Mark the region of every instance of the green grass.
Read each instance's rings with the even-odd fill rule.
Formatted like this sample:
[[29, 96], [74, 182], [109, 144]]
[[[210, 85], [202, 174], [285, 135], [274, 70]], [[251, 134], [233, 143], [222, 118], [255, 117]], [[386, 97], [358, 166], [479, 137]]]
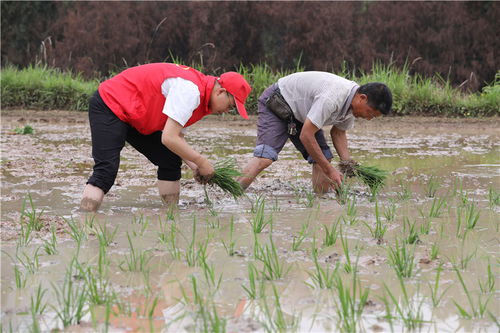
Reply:
[[69, 72], [45, 66], [30, 66], [20, 70], [9, 66], [2, 69], [1, 74], [1, 89], [2, 99], [1, 104], [2, 108], [9, 107], [17, 107], [35, 109], [53, 109], [76, 110], [83, 111], [88, 109], [88, 99], [98, 87], [98, 80], [86, 81], [80, 75], [76, 75]]
[[[481, 92], [473, 93], [465, 93], [454, 87], [446, 80], [438, 76], [428, 77], [410, 73], [410, 65], [406, 64], [400, 68], [392, 64], [387, 64], [374, 63], [371, 71], [356, 75], [350, 72], [342, 71], [335, 73], [362, 84], [375, 81], [387, 83], [393, 94], [393, 115], [425, 115], [465, 117], [500, 116], [500, 70], [495, 77], [495, 81], [484, 87]], [[19, 70], [11, 65], [1, 69], [1, 108], [57, 109], [76, 110], [84, 111], [88, 109], [88, 99], [97, 88], [102, 78], [97, 78], [89, 81], [83, 79], [80, 75], [45, 66], [30, 66]], [[253, 88], [247, 101], [247, 110], [255, 114], [257, 110], [257, 100], [264, 90], [280, 78], [295, 72], [305, 70], [298, 61], [296, 68], [288, 70], [276, 70], [264, 64], [239, 65], [238, 72], [242, 73]], [[193, 62], [190, 66], [203, 71], [203, 66]], [[175, 62], [184, 63], [181, 59], [172, 56]]]

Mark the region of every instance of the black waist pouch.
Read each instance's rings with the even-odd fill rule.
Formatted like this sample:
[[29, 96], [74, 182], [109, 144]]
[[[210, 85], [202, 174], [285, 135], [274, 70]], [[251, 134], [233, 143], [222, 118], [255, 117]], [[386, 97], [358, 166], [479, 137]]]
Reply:
[[278, 89], [266, 100], [266, 106], [277, 116], [281, 119], [288, 122], [293, 120], [293, 113], [290, 107]]
[[295, 118], [293, 112], [288, 104], [280, 92], [278, 87], [275, 92], [269, 97], [265, 103], [267, 108], [271, 110], [276, 116], [282, 120], [287, 122], [288, 126], [288, 134], [293, 136], [297, 135], [297, 131], [295, 122]]

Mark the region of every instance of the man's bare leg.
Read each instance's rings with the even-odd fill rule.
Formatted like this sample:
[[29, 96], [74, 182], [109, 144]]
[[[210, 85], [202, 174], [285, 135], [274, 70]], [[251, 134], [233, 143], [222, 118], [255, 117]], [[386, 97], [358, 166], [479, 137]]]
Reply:
[[257, 157], [253, 157], [247, 164], [244, 168], [242, 173], [245, 176], [241, 176], [238, 180], [243, 189], [247, 189], [250, 184], [254, 181], [258, 174], [271, 165], [273, 161], [270, 159]]
[[180, 192], [180, 181], [170, 181], [158, 180], [157, 186], [159, 190], [159, 194], [163, 202], [169, 207], [175, 207], [178, 205]]
[[332, 180], [328, 178], [321, 168], [317, 163], [313, 163], [312, 166], [312, 183], [313, 189], [315, 193], [320, 195], [326, 193], [332, 186]]
[[99, 208], [104, 198], [104, 194], [103, 190], [95, 186], [90, 184], [86, 184], [83, 192], [82, 199], [80, 205], [80, 210], [87, 212], [96, 212]]

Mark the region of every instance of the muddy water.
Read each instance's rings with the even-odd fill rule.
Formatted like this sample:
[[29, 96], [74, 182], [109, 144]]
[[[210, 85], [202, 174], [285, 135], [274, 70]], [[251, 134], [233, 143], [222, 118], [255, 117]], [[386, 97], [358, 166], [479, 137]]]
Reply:
[[[346, 263], [357, 264], [358, 289], [370, 291], [357, 327], [366, 331], [409, 330], [395, 303], [408, 313], [408, 306], [424, 331], [498, 331], [498, 326], [492, 318], [499, 318], [498, 268], [499, 206], [489, 201], [490, 188], [498, 195], [500, 184], [498, 119], [462, 120], [419, 118], [391, 118], [359, 123], [349, 134], [351, 153], [360, 163], [378, 166], [391, 172], [390, 179], [375, 203], [364, 186], [354, 180], [349, 181], [351, 198], [356, 197], [355, 221], [350, 223], [346, 205], [340, 205], [331, 193], [318, 198], [310, 196], [310, 167], [288, 142], [279, 158], [247, 192], [248, 196], [237, 201], [215, 189], [207, 189], [214, 207], [205, 204], [203, 188], [194, 182], [188, 169], [183, 169], [180, 210], [172, 215], [161, 205], [155, 186], [156, 168], [129, 146], [124, 148], [117, 181], [94, 219], [77, 212], [80, 195], [92, 166], [88, 124], [84, 114], [61, 112], [2, 112], [1, 138], [2, 190], [1, 202], [2, 250], [2, 328], [29, 331], [36, 322], [43, 331], [63, 326], [56, 316], [63, 308], [54, 289], [63, 285], [65, 273], [75, 258], [82, 267], [99, 267], [99, 242], [96, 236], [97, 225], [116, 231], [113, 241], [106, 249], [107, 269], [103, 276], [117, 296], [109, 305], [111, 315], [104, 305], [85, 306], [86, 313], [79, 326], [69, 326], [68, 331], [106, 329], [107, 324], [111, 330], [196, 331], [204, 330], [202, 315], [193, 295], [200, 292], [205, 309], [215, 309], [220, 317], [225, 318], [228, 331], [275, 331], [266, 312], [284, 313], [284, 321], [300, 331], [336, 331], [340, 330], [338, 290], [314, 288], [312, 247], [316, 246], [320, 266], [332, 272], [338, 264], [338, 277], [352, 290], [353, 272], [344, 269]], [[187, 136], [190, 143], [213, 161], [224, 156], [233, 156], [241, 167], [251, 158], [256, 133], [253, 122], [226, 117], [206, 119], [189, 130]], [[271, 237], [284, 272], [284, 277], [263, 283], [264, 297], [250, 301], [241, 286], [249, 286], [248, 263], [262, 271], [262, 262], [255, 259], [255, 247], [271, 246]], [[410, 226], [414, 222], [419, 240], [408, 248], [414, 250], [414, 268], [410, 277], [402, 278], [404, 291], [388, 258], [389, 249], [407, 240]], [[251, 209], [258, 196], [266, 197], [265, 216], [273, 221], [254, 237], [250, 223], [254, 217]], [[42, 230], [33, 232], [27, 245], [20, 242], [23, 202], [26, 215], [34, 211], [43, 224]], [[480, 213], [477, 225], [465, 234], [463, 226], [457, 228], [457, 208], [472, 203]], [[127, 260], [132, 253], [128, 236], [136, 253], [144, 253], [149, 260], [142, 272], [127, 272]], [[42, 315], [31, 316], [31, 298], [40, 284], [45, 291], [42, 304], [48, 304]], [[190, 257], [190, 249], [204, 253], [206, 267], [213, 267], [215, 280], [222, 279], [217, 289], [204, 272], [202, 260]], [[382, 240], [375, 240], [371, 232], [376, 223], [376, 204], [380, 215], [379, 220], [388, 228]], [[50, 239], [51, 227], [57, 236], [57, 254], [47, 255], [43, 244]], [[326, 230], [336, 226], [339, 234], [333, 246], [323, 246]], [[71, 236], [68, 221], [73, 221], [84, 236], [79, 246]], [[455, 303], [467, 312], [478, 311], [479, 303], [486, 303], [486, 311], [471, 318], [461, 315]], [[31, 135], [13, 135], [13, 129], [29, 123], [36, 131]], [[438, 288], [439, 304], [433, 305], [433, 290], [439, 266], [441, 270]], [[440, 198], [444, 202], [439, 216], [428, 218], [429, 212]], [[305, 223], [307, 232], [302, 242], [294, 251], [292, 247]], [[26, 287], [16, 288], [14, 267], [18, 268]], [[84, 283], [80, 273], [72, 273], [74, 286], [83, 288]], [[224, 246], [234, 242], [234, 253], [230, 257]], [[430, 184], [436, 184], [434, 198], [427, 196]], [[171, 230], [175, 231], [176, 246], [167, 238]], [[458, 269], [467, 289], [468, 297], [454, 267]], [[486, 289], [488, 277], [497, 284]], [[277, 307], [273, 285], [280, 300]], [[38, 265], [32, 263], [38, 250]], [[350, 252], [347, 257], [341, 238]], [[437, 258], [432, 256], [432, 248], [437, 249]], [[392, 206], [395, 218], [389, 217]]]

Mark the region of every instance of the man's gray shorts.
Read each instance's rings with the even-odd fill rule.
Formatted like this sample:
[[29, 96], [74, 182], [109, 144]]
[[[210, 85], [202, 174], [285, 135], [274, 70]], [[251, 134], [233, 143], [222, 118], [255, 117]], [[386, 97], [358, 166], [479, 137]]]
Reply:
[[[288, 134], [288, 126], [287, 122], [277, 117], [271, 110], [267, 108], [265, 104], [267, 100], [275, 91], [279, 90], [278, 85], [275, 83], [264, 91], [258, 100], [258, 121], [257, 125], [258, 133], [256, 146], [254, 152], [255, 157], [267, 158], [276, 161], [280, 152], [283, 148], [289, 137], [294, 145], [301, 153], [304, 158], [310, 163], [314, 163], [313, 159], [310, 157], [300, 139], [300, 134], [303, 124], [295, 119], [297, 134], [292, 136]], [[328, 159], [332, 159], [333, 155], [325, 139], [323, 131], [321, 129], [314, 135], [324, 155]]]

